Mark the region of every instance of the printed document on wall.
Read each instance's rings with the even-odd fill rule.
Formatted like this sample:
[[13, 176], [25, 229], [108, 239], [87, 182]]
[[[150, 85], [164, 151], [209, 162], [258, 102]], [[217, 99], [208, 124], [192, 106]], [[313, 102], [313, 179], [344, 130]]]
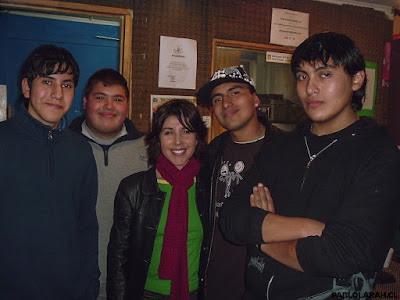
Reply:
[[280, 45], [297, 47], [299, 45], [309, 36], [309, 14], [285, 9], [272, 8], [272, 15], [270, 37], [270, 43]]
[[158, 87], [163, 88], [196, 89], [197, 53], [197, 41], [192, 39], [180, 38], [164, 36], [160, 36], [159, 74]]

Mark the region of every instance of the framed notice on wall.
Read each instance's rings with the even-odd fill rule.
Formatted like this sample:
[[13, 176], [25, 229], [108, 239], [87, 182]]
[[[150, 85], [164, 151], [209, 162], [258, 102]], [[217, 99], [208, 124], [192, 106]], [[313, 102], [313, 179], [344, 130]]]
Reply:
[[377, 78], [377, 64], [373, 62], [367, 62], [365, 63], [366, 69], [366, 75], [367, 79], [366, 92], [365, 98], [363, 104], [363, 108], [357, 114], [360, 116], [374, 116], [375, 100], [376, 96]]

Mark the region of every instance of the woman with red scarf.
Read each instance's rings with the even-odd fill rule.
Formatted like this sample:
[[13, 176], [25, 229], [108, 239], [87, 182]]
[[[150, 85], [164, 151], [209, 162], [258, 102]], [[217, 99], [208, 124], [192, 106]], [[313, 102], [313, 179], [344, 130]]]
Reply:
[[201, 160], [205, 153], [205, 138], [207, 130], [197, 109], [193, 104], [185, 100], [172, 100], [159, 107], [153, 116], [152, 131], [147, 137], [149, 164], [154, 166], [147, 171], [134, 174], [122, 180], [116, 194], [114, 208], [114, 220], [108, 250], [107, 295], [108, 299], [168, 299], [183, 300], [202, 299], [204, 276], [210, 248], [210, 229], [214, 218], [211, 214], [214, 210], [210, 202], [209, 177], [205, 168], [201, 168]]

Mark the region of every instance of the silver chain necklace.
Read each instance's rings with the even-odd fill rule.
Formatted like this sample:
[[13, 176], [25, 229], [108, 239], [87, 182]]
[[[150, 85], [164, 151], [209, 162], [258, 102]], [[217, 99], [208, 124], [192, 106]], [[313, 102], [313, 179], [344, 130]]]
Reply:
[[306, 136], [304, 136], [305, 146], [306, 144], [307, 151], [309, 158], [309, 160], [307, 164], [307, 168], [309, 168], [313, 160], [317, 158], [320, 154], [330, 147], [339, 140], [336, 139], [331, 142], [331, 143], [326, 146], [321, 150], [318, 153], [311, 155]]

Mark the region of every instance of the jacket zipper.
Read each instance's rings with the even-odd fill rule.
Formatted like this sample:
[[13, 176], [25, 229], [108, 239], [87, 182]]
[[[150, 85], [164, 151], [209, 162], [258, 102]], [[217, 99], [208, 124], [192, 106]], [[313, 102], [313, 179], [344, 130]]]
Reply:
[[104, 157], [104, 165], [107, 166], [108, 166], [108, 153], [109, 147], [106, 148], [108, 149], [104, 149], [103, 147]]
[[52, 131], [48, 131], [48, 137], [49, 145], [48, 143], [49, 149], [49, 171], [50, 179], [54, 179], [54, 161], [53, 144], [53, 135]]
[[269, 294], [270, 296], [270, 291], [271, 285], [275, 275], [273, 275], [268, 282], [266, 293], [266, 299], [269, 300], [270, 300]]
[[[215, 200], [212, 206], [213, 206], [213, 217], [214, 215], [212, 222], [212, 233], [210, 243], [210, 247], [205, 270], [204, 279], [204, 286], [205, 288], [207, 273], [207, 271], [209, 264], [210, 261], [212, 248], [215, 231], [216, 215], [216, 209]], [[214, 187], [215, 191], [213, 193], [213, 188], [211, 188], [210, 195], [211, 199], [213, 199], [213, 194], [214, 196], [214, 200], [216, 199], [217, 191], [217, 184], [215, 184], [215, 188]], [[212, 183], [214, 183], [214, 177], [216, 170], [216, 163], [214, 163], [211, 180]], [[219, 162], [221, 162], [222, 158], [222, 156], [219, 157]], [[211, 187], [213, 187], [214, 185], [212, 184], [211, 183]]]
[[309, 161], [306, 166], [305, 172], [304, 172], [301, 186], [300, 191], [302, 191], [304, 186], [305, 181], [307, 177], [308, 172], [310, 167], [311, 161]]

